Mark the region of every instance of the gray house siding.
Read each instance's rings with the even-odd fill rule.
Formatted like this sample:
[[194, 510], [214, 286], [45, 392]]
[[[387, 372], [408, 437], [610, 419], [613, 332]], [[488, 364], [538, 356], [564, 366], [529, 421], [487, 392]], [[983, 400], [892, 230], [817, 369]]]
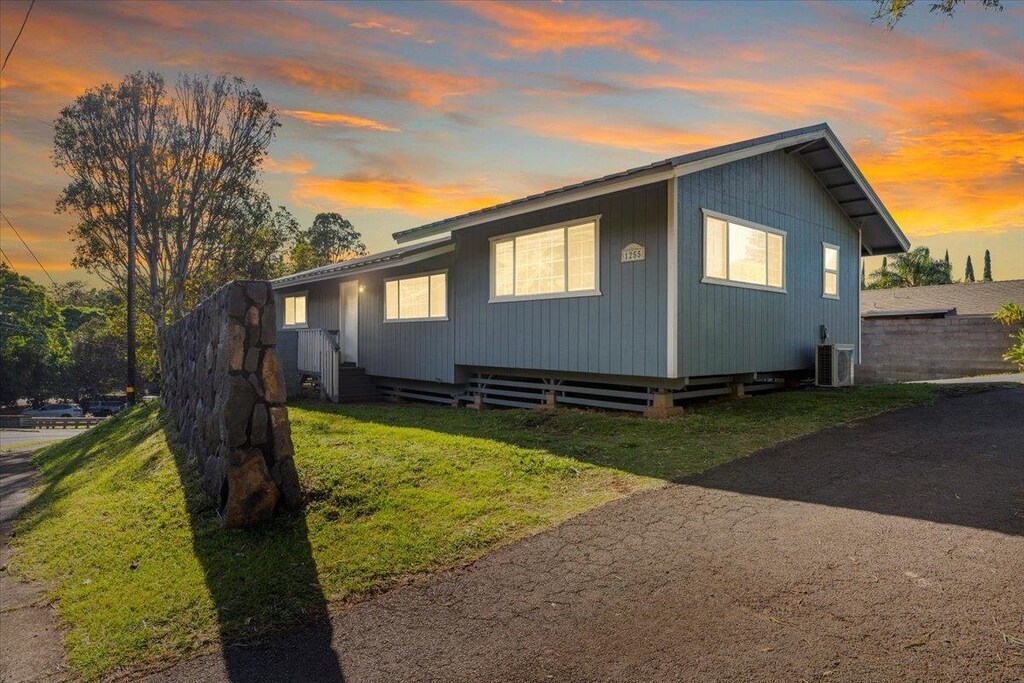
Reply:
[[[359, 327], [359, 363], [370, 375], [436, 382], [451, 383], [455, 382], [454, 351], [454, 328], [457, 310], [453, 302], [451, 263], [454, 252], [407, 265], [364, 273], [357, 277], [364, 289], [360, 296]], [[404, 322], [384, 322], [384, 281], [389, 278], [439, 270], [448, 269], [448, 320]]]
[[449, 321], [384, 322], [384, 279], [450, 268], [453, 254], [446, 254], [407, 265], [378, 270], [281, 289], [275, 292], [280, 341], [279, 350], [286, 374], [297, 377], [295, 331], [279, 329], [283, 326], [283, 297], [297, 292], [307, 291], [307, 318], [309, 327], [335, 331], [339, 329], [340, 282], [358, 280], [363, 289], [359, 297], [358, 363], [369, 375], [454, 383], [452, 290], [449, 273], [448, 300]]
[[[679, 375], [692, 376], [792, 370], [813, 366], [813, 348], [819, 341], [819, 325], [828, 326], [832, 343], [858, 344], [859, 237], [855, 226], [802, 163], [781, 150], [679, 177], [677, 181], [679, 272]], [[703, 208], [786, 231], [785, 280], [788, 294], [702, 283], [703, 269]], [[840, 246], [840, 300], [822, 298], [822, 241]]]
[[307, 319], [309, 327], [331, 330], [338, 330], [339, 285], [337, 279], [303, 284], [285, 289], [275, 290], [275, 307], [278, 331], [278, 355], [285, 374], [288, 394], [297, 393], [299, 376], [297, 365], [297, 334], [292, 330], [282, 329], [284, 324], [284, 310], [283, 299], [287, 295], [305, 291], [307, 295]]
[[[656, 377], [665, 377], [667, 361], [666, 322], [667, 298], [666, 280], [667, 182], [662, 182], [520, 215], [457, 233], [457, 264], [449, 277], [454, 304], [451, 309], [459, 315], [455, 332], [454, 357], [456, 365]], [[598, 270], [600, 295], [490, 303], [490, 237], [600, 214]], [[646, 261], [620, 264], [621, 249], [633, 241], [646, 247]]]

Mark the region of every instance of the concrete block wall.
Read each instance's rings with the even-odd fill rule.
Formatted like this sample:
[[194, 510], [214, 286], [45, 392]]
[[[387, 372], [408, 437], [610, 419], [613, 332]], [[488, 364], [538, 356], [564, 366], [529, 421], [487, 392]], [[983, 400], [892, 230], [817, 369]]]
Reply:
[[261, 281], [238, 281], [229, 283], [169, 328], [162, 360], [164, 402], [200, 476], [204, 491], [216, 502], [226, 527], [251, 525], [269, 518], [278, 507], [294, 508], [302, 503], [285, 400], [285, 377], [275, 349], [277, 333], [273, 297], [269, 283]]
[[879, 383], [952, 378], [956, 377], [1015, 372], [1016, 367], [1000, 358], [1011, 345], [1010, 334], [1017, 331], [1020, 326], [1007, 326], [981, 315], [955, 315], [945, 318], [864, 318], [862, 328], [862, 364], [856, 367], [856, 379], [858, 383]]

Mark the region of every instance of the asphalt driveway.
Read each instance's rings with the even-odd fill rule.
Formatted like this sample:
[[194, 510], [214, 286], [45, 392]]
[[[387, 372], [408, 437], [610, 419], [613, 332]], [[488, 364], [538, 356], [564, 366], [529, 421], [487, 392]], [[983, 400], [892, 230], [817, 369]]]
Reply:
[[472, 566], [406, 586], [337, 613], [330, 624], [200, 657], [151, 678], [155, 681], [337, 681], [339, 665], [348, 681], [799, 681], [1019, 681], [1024, 670], [1024, 389], [1009, 389], [954, 398], [853, 423], [784, 444], [681, 483], [604, 506], [550, 531], [498, 550]]

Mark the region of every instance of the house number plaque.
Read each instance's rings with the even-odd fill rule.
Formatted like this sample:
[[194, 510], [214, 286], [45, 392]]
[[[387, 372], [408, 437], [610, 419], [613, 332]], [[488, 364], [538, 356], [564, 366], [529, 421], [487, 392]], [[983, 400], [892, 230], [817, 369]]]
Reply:
[[646, 257], [646, 252], [645, 247], [641, 244], [634, 242], [626, 245], [621, 252], [621, 262], [623, 263], [644, 261]]

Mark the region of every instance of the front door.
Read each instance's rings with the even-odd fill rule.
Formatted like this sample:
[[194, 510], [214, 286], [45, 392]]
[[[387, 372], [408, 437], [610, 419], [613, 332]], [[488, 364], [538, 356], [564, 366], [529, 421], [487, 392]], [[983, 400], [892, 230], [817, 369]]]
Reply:
[[340, 337], [342, 345], [342, 363], [358, 364], [358, 325], [359, 285], [358, 281], [341, 282], [339, 320], [340, 332]]

